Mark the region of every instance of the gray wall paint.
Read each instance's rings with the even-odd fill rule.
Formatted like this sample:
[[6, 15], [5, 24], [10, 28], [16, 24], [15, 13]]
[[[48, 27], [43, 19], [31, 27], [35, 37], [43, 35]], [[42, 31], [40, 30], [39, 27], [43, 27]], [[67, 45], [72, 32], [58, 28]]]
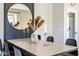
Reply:
[[3, 42], [4, 40], [4, 4], [2, 3], [0, 3], [0, 38]]
[[57, 3], [53, 4], [53, 29], [54, 41], [57, 43], [64, 44], [64, 4], [62, 3]]

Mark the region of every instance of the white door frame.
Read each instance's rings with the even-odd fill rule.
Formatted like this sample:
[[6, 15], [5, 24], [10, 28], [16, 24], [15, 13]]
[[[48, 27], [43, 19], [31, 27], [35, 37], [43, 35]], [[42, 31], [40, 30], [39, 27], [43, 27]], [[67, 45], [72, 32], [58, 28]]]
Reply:
[[[64, 43], [65, 43], [67, 38], [69, 38], [69, 12], [75, 13], [75, 33], [77, 32], [77, 22], [78, 16], [77, 9], [69, 8], [67, 9], [66, 10], [64, 16]], [[77, 35], [75, 34], [75, 39], [77, 39]]]

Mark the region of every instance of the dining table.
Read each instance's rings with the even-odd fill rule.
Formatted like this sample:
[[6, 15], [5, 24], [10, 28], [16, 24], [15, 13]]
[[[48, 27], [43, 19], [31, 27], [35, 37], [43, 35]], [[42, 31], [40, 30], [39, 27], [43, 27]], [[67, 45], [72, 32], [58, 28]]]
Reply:
[[6, 40], [6, 42], [19, 49], [21, 49], [25, 51], [24, 53], [30, 52], [28, 53], [30, 53], [34, 56], [53, 56], [63, 53], [72, 51], [78, 49], [78, 47], [68, 45], [62, 44], [58, 44], [54, 42], [51, 42], [42, 40], [38, 40], [34, 42], [34, 40], [33, 42], [31, 38], [23, 38], [25, 39], [21, 38], [23, 39], [16, 39]]

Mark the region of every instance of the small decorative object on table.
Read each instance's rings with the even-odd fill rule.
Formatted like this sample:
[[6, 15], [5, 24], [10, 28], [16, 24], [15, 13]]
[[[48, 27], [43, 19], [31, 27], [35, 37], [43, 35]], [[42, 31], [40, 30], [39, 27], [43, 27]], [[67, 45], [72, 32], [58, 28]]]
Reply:
[[34, 32], [33, 34], [32, 32], [31, 37], [32, 42], [36, 44], [37, 42], [37, 36]]
[[47, 33], [44, 33], [44, 42], [48, 41], [47, 40]]

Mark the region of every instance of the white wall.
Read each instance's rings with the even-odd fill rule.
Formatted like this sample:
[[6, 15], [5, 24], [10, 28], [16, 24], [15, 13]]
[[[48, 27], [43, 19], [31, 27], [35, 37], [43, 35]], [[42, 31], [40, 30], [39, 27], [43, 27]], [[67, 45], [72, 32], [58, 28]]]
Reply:
[[64, 44], [64, 4], [62, 3], [54, 3], [53, 6], [53, 35], [54, 33], [53, 37], [54, 35], [54, 40], [55, 42], [60, 44]]
[[35, 11], [35, 17], [40, 16], [42, 16], [45, 21], [47, 24], [48, 35], [52, 35], [54, 38], [54, 42], [64, 44], [64, 4], [60, 3], [55, 3], [53, 4], [49, 3], [51, 4], [46, 3], [45, 5], [45, 3], [41, 4], [40, 3], [38, 4], [33, 5], [35, 6], [34, 10], [35, 9], [34, 13]]
[[[77, 42], [79, 47], [79, 7], [78, 8], [78, 16], [77, 25], [76, 29], [77, 27]], [[77, 5], [79, 6], [79, 4]]]
[[53, 35], [53, 4], [49, 3], [36, 3], [35, 2], [34, 7], [35, 18], [38, 16], [42, 16], [42, 17], [45, 21], [45, 22], [47, 25], [48, 35], [54, 36]]
[[3, 42], [4, 38], [4, 16], [3, 18], [4, 14], [4, 8], [3, 10], [4, 6], [1, 2], [0, 4], [0, 37], [2, 40]]

